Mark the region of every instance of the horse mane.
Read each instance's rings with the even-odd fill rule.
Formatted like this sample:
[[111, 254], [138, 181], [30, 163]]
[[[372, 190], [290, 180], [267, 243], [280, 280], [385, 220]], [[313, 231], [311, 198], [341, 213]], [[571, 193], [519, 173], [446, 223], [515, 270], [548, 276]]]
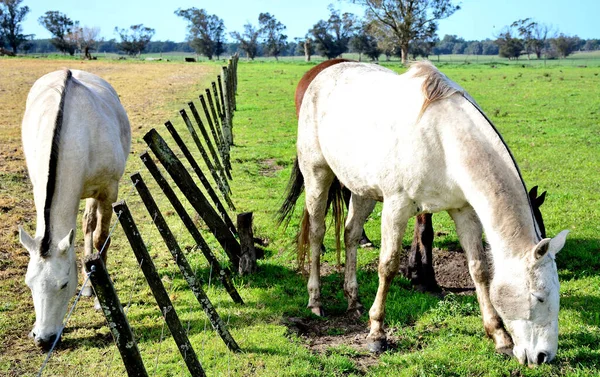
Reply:
[[51, 241], [49, 224], [50, 220], [50, 213], [54, 194], [56, 186], [56, 176], [58, 160], [60, 137], [64, 116], [63, 112], [68, 83], [72, 76], [72, 72], [66, 68], [63, 70], [64, 76], [63, 86], [55, 88], [60, 94], [60, 100], [55, 120], [51, 148], [50, 153], [47, 184], [46, 189], [46, 194], [44, 208], [44, 235], [41, 242], [40, 254], [42, 258], [50, 255], [50, 245]]
[[413, 77], [423, 77], [422, 92], [425, 98], [425, 100], [419, 114], [419, 119], [428, 107], [434, 102], [449, 97], [455, 93], [464, 93], [464, 90], [452, 82], [429, 61], [421, 61], [412, 64], [409, 73], [412, 73]]

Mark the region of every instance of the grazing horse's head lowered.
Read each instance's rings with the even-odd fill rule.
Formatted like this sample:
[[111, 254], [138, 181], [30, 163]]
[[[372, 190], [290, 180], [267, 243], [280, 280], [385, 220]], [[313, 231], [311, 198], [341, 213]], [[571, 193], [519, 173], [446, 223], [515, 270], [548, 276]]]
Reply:
[[30, 334], [38, 346], [46, 349], [54, 343], [62, 325], [62, 321], [66, 313], [70, 298], [75, 294], [77, 287], [77, 266], [73, 244], [74, 240], [74, 233], [73, 229], [61, 241], [52, 243], [46, 253], [42, 254], [41, 246], [42, 238], [33, 238], [21, 227], [19, 231], [20, 242], [29, 251], [30, 257], [25, 281], [32, 293], [36, 317], [36, 322]]
[[[99, 252], [107, 243], [113, 203], [117, 198], [119, 180], [124, 171], [130, 147], [130, 128], [128, 118], [116, 92], [108, 83], [99, 77], [83, 71], [66, 69], [49, 73], [38, 79], [29, 92], [22, 124], [22, 140], [29, 176], [33, 186], [33, 194], [37, 216], [35, 237], [30, 236], [23, 228], [19, 230], [20, 242], [29, 251], [30, 259], [25, 280], [32, 293], [36, 320], [31, 335], [38, 346], [47, 349], [59, 338], [69, 301], [77, 289], [77, 267], [74, 246], [77, 215], [81, 198], [87, 198], [83, 218], [84, 248], [85, 255], [92, 254], [94, 246]], [[89, 285], [82, 290], [82, 295], [92, 295]], [[105, 263], [107, 253], [104, 249], [102, 256]]]
[[[535, 191], [529, 195], [513, 156], [497, 130], [470, 96], [428, 62], [417, 63], [407, 73], [400, 75], [380, 66], [351, 62], [337, 62], [316, 74], [304, 94], [298, 113], [297, 155], [286, 199], [280, 211], [281, 218], [289, 216], [304, 187], [305, 193], [305, 209], [299, 239], [301, 251], [307, 243], [310, 247], [310, 276], [307, 286], [309, 295], [308, 306], [316, 315], [322, 314], [323, 303], [320, 293], [320, 248], [324, 235], [327, 199], [338, 186], [332, 184], [336, 179], [352, 192], [344, 238], [346, 249], [344, 291], [350, 311], [361, 311], [356, 273], [356, 249], [364, 222], [374, 207], [375, 199], [383, 202], [381, 220], [381, 247], [378, 270], [379, 284], [376, 296], [369, 312], [370, 326], [367, 344], [371, 351], [379, 352], [386, 348], [386, 334], [383, 328], [386, 301], [391, 282], [399, 269], [403, 235], [408, 219], [420, 213], [448, 212], [454, 221], [459, 239], [467, 257], [470, 273], [475, 285], [486, 332], [493, 340], [498, 351], [514, 354], [520, 362], [535, 365], [552, 360], [556, 355], [558, 340], [559, 283], [554, 257], [563, 247], [568, 231], [563, 231], [553, 238], [543, 238], [544, 229], [537, 209], [543, 200], [543, 195], [538, 199]], [[485, 252], [482, 241], [483, 230], [490, 247], [490, 253]]]

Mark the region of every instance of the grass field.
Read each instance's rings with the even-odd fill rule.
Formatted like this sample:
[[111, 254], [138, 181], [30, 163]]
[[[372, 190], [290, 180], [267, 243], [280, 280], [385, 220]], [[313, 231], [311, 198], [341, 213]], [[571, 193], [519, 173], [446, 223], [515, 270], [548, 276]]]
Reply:
[[[600, 374], [600, 181], [600, 69], [596, 63], [562, 66], [445, 63], [441, 70], [469, 91], [495, 123], [515, 155], [528, 186], [538, 185], [549, 193], [542, 210], [550, 237], [565, 229], [572, 230], [565, 247], [557, 257], [561, 286], [559, 351], [554, 363], [532, 370], [495, 353], [492, 342], [485, 337], [474, 295], [450, 295], [443, 299], [413, 291], [405, 278], [399, 276], [391, 289], [386, 310], [386, 323], [395, 346], [381, 356], [371, 356], [361, 347], [367, 332], [367, 316], [351, 323], [344, 315], [346, 304], [342, 291], [343, 277], [335, 271], [335, 253], [326, 253], [327, 275], [323, 277], [322, 293], [328, 318], [314, 319], [306, 308], [305, 278], [296, 271], [293, 241], [299, 220], [295, 218], [287, 230], [277, 229], [273, 218], [288, 179], [295, 151], [296, 126], [293, 95], [297, 80], [313, 65], [302, 62], [241, 61], [232, 153], [233, 172], [232, 193], [238, 210], [255, 212], [255, 235], [271, 240], [266, 258], [259, 262], [259, 273], [235, 280], [246, 306], [236, 306], [218, 284], [207, 284], [208, 294], [244, 352], [231, 355], [205, 319], [204, 314], [169, 259], [168, 253], [128, 182], [128, 175], [138, 170], [147, 178], [137, 156], [145, 148], [141, 136], [154, 126], [164, 135], [162, 123], [169, 118], [183, 134], [183, 122], [175, 121], [178, 109], [202, 92], [219, 71], [221, 63], [185, 64], [174, 62], [87, 62], [41, 59], [0, 59], [0, 290], [0, 376], [36, 375], [45, 357], [26, 336], [35, 321], [31, 297], [23, 281], [28, 257], [17, 238], [17, 224], [35, 230], [33, 200], [20, 145], [20, 122], [28, 89], [40, 75], [63, 66], [85, 69], [101, 75], [114, 85], [131, 119], [133, 134], [133, 149], [119, 195], [129, 203], [180, 317], [190, 329], [190, 338], [202, 365], [210, 376], [547, 376], [594, 376]], [[130, 306], [128, 315], [150, 376], [187, 376], [183, 362], [168, 334], [163, 341], [161, 334], [168, 332], [121, 230], [117, 226], [109, 254], [108, 266], [123, 303]], [[94, 311], [91, 299], [78, 304], [61, 343], [44, 372], [45, 376], [120, 376], [126, 374], [102, 315]], [[359, 293], [367, 308], [372, 303], [377, 287], [377, 248], [359, 251]], [[458, 248], [454, 227], [446, 214], [434, 215], [435, 246], [450, 253]], [[160, 204], [182, 246], [194, 245], [163, 199]], [[366, 223], [368, 235], [379, 245], [379, 206]], [[213, 277], [200, 257], [192, 253], [191, 263], [206, 283]], [[322, 331], [318, 334], [299, 335], [298, 322]], [[324, 244], [333, 250], [334, 240], [330, 231]], [[404, 245], [409, 246], [412, 230], [407, 228]], [[381, 63], [401, 72], [396, 62]]]

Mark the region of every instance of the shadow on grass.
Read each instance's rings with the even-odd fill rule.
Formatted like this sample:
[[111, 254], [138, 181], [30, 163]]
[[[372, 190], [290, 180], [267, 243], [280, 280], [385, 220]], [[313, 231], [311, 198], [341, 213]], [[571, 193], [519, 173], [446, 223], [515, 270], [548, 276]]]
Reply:
[[570, 280], [587, 276], [600, 276], [600, 239], [592, 239], [570, 238], [568, 237], [565, 245], [562, 251], [557, 254], [557, 266], [562, 279]]

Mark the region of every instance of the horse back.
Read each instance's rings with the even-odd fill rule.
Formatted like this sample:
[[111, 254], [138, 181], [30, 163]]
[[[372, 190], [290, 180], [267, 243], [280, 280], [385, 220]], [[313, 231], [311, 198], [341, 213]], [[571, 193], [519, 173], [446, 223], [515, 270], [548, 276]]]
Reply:
[[314, 80], [317, 75], [327, 68], [340, 63], [345, 62], [352, 62], [352, 60], [345, 59], [341, 58], [337, 58], [324, 61], [315, 66], [305, 73], [298, 83], [295, 94], [295, 99], [296, 113], [298, 116], [303, 98], [306, 91], [311, 82]]

